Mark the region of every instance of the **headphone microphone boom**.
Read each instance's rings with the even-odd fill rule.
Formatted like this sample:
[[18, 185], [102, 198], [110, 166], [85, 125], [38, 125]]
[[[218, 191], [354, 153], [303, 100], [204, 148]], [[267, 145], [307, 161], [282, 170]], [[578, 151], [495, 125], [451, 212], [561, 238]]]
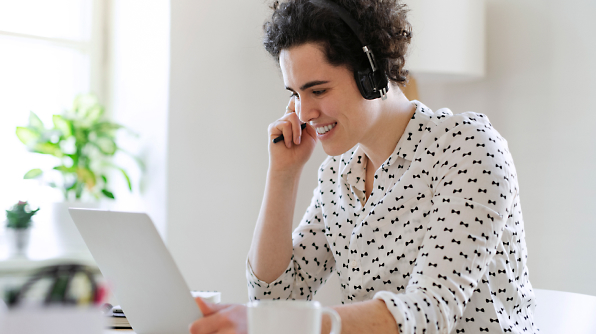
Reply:
[[366, 43], [359, 23], [349, 14], [347, 10], [335, 3], [328, 0], [310, 0], [310, 2], [320, 7], [327, 8], [339, 16], [355, 34], [361, 43], [363, 52], [366, 54], [370, 67], [358, 68], [354, 69], [354, 78], [361, 94], [364, 98], [370, 100], [378, 98], [384, 100], [387, 98], [388, 84], [388, 80], [384, 72], [377, 67], [374, 55]]

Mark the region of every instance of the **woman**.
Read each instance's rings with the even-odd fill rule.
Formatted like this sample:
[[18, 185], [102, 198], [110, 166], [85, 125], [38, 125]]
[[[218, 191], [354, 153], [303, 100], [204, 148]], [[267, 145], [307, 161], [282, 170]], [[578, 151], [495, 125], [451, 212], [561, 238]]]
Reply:
[[[432, 111], [418, 101], [409, 101], [398, 87], [407, 80], [404, 59], [410, 39], [405, 7], [396, 0], [334, 0], [341, 9], [326, 1], [291, 0], [274, 6], [272, 20], [266, 23], [265, 47], [280, 64], [285, 85], [292, 95], [284, 116], [269, 126], [270, 139], [283, 135], [283, 143], [269, 143], [270, 160], [265, 193], [247, 263], [250, 299], [310, 299], [335, 270], [341, 285], [342, 305], [335, 308], [342, 318], [343, 333], [518, 333], [537, 332], [533, 319], [534, 298], [526, 264], [526, 249], [515, 168], [506, 143], [484, 115], [471, 112], [454, 115], [447, 109]], [[329, 156], [319, 168], [319, 182], [310, 205], [297, 229], [291, 231], [299, 177], [318, 140]], [[208, 333], [228, 330], [245, 331], [246, 311], [241, 305], [209, 306], [199, 300], [206, 317], [191, 325], [191, 333]], [[369, 66], [379, 68], [370, 77], [373, 94], [360, 74]], [[375, 64], [363, 50], [364, 43], [376, 56]], [[325, 319], [322, 332], [329, 332], [329, 323]]]

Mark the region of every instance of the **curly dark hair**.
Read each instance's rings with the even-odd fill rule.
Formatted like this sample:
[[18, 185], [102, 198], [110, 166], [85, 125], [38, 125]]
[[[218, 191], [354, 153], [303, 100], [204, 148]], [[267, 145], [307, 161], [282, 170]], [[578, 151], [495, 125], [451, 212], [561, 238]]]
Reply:
[[[327, 61], [334, 66], [345, 65], [348, 69], [353, 70], [368, 66], [368, 60], [356, 35], [340, 17], [327, 8], [318, 6], [307, 0], [288, 0], [283, 2], [276, 1], [272, 3], [271, 8], [273, 12], [271, 20], [266, 22], [263, 27], [265, 32], [264, 45], [267, 51], [279, 62], [279, 55], [282, 50], [310, 42], [318, 43], [322, 45]], [[404, 69], [405, 57], [411, 38], [411, 27], [406, 17], [408, 11], [407, 7], [398, 0], [332, 0], [348, 11], [353, 18], [359, 23], [366, 42], [375, 55], [376, 61], [379, 68], [383, 69], [388, 79], [401, 85], [406, 84], [408, 71]]]

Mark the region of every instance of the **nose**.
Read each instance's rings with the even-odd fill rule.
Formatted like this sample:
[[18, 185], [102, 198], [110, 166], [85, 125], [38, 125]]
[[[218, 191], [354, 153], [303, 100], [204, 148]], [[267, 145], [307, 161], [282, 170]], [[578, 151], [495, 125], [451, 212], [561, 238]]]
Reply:
[[303, 98], [304, 99], [297, 99], [295, 102], [295, 109], [299, 118], [302, 122], [307, 123], [314, 119], [318, 118], [320, 116], [320, 112], [317, 104], [307, 100]]

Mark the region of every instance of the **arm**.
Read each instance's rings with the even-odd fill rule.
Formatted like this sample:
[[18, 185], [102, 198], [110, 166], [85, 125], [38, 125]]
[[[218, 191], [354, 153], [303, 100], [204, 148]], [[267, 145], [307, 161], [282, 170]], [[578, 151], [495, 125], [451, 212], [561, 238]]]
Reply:
[[299, 175], [269, 172], [267, 178], [263, 201], [255, 229], [251, 246], [248, 257], [250, 264], [255, 275], [264, 282], [271, 283], [283, 273], [291, 259], [293, 251], [292, 240], [292, 221], [299, 179]]
[[[292, 256], [292, 243], [291, 239], [292, 219], [294, 211], [299, 179], [303, 166], [310, 157], [316, 143], [316, 134], [311, 126], [306, 127], [304, 133], [300, 130], [300, 122], [296, 113], [292, 112], [294, 108], [294, 101], [292, 97], [285, 115], [269, 126], [269, 165], [264, 196], [248, 256], [248, 260], [255, 275], [265, 282], [271, 282], [281, 275], [286, 268]], [[273, 144], [271, 140], [279, 135], [284, 134], [284, 143]]]

